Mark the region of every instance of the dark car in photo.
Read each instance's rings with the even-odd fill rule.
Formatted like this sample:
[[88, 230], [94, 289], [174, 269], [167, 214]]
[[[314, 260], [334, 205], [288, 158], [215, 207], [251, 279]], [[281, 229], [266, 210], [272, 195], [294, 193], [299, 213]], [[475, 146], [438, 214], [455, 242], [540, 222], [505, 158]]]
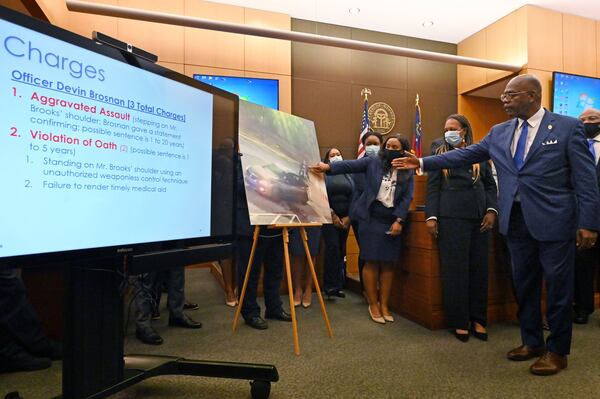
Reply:
[[275, 202], [284, 201], [305, 204], [309, 201], [309, 189], [307, 180], [298, 174], [286, 171], [274, 164], [266, 164], [268, 165], [256, 166], [256, 165], [248, 167], [245, 172], [245, 181], [247, 185], [261, 195]]

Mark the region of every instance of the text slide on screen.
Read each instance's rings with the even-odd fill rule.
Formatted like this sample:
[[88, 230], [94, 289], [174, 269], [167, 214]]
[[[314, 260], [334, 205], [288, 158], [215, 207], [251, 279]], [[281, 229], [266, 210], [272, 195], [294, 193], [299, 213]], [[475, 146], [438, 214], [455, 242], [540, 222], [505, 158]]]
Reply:
[[210, 201], [213, 101], [213, 95], [8, 22], [0, 19], [0, 98], [3, 106], [0, 127], [0, 167], [4, 194], [0, 198], [3, 226], [0, 230], [0, 257], [208, 236], [210, 232], [211, 205]]

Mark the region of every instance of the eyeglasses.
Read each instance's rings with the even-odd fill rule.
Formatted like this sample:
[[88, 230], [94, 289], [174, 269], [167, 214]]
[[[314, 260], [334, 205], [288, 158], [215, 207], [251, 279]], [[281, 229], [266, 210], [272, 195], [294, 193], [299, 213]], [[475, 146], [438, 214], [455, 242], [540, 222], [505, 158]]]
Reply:
[[503, 93], [500, 95], [500, 99], [501, 101], [510, 100], [519, 94], [528, 93], [532, 91], [521, 91], [519, 92], [507, 92]]

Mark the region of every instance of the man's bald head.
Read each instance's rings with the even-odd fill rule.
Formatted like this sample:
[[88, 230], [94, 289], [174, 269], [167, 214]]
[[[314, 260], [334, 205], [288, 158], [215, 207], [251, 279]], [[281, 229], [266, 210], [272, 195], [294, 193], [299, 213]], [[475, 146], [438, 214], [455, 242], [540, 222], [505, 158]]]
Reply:
[[505, 110], [509, 116], [524, 119], [528, 119], [536, 113], [541, 108], [541, 101], [542, 87], [538, 78], [533, 75], [526, 74], [514, 77], [509, 81], [501, 98]]
[[600, 110], [593, 108], [589, 108], [585, 110], [580, 114], [579, 119], [584, 123], [599, 123], [600, 121]]

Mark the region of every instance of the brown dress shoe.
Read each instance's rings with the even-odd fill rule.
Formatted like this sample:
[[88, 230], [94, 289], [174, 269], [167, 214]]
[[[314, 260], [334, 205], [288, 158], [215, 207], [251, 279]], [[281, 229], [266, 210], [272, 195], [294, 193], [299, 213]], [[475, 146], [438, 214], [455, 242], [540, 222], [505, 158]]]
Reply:
[[530, 368], [531, 373], [543, 376], [557, 374], [561, 370], [567, 368], [567, 356], [562, 356], [552, 352], [546, 351]]
[[522, 345], [514, 349], [513, 349], [507, 353], [507, 359], [515, 361], [523, 361], [531, 359], [540, 356], [544, 353], [545, 349], [544, 347], [538, 347], [536, 348], [525, 345]]

